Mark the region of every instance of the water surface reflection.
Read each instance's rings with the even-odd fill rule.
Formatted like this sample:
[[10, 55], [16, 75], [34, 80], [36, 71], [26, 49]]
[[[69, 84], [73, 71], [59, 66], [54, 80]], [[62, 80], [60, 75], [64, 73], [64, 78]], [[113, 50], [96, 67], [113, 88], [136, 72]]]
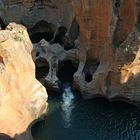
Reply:
[[66, 86], [62, 95], [53, 95], [53, 93], [49, 93], [49, 101], [48, 112], [46, 120], [35, 124], [32, 130], [33, 135], [35, 140], [140, 140], [140, 109], [125, 103], [121, 102], [113, 102], [111, 103], [102, 98], [98, 98], [91, 100], [86, 101], [82, 99], [78, 93], [72, 93], [71, 87]]

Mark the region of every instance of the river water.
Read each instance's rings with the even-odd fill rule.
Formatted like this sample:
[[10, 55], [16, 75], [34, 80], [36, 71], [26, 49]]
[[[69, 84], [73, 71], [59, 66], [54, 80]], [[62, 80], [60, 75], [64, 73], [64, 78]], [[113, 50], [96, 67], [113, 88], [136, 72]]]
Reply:
[[102, 98], [98, 98], [91, 100], [86, 101], [82, 99], [79, 93], [73, 92], [69, 83], [65, 83], [63, 87], [63, 93], [61, 94], [49, 93], [48, 108], [46, 120], [38, 123], [33, 126], [32, 131], [33, 136], [35, 140], [140, 140], [140, 109], [125, 103], [121, 102], [109, 102]]

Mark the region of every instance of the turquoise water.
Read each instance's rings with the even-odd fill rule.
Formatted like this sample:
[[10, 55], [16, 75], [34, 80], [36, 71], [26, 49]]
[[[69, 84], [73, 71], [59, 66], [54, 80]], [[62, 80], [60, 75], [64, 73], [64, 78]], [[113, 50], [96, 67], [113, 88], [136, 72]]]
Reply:
[[140, 109], [125, 103], [121, 102], [113, 102], [111, 103], [106, 100], [102, 98], [98, 98], [91, 100], [86, 101], [82, 99], [79, 93], [73, 92], [69, 84], [65, 84], [62, 94], [49, 93], [48, 108], [47, 116], [45, 120], [37, 123], [32, 129], [32, 133], [35, 140], [140, 140]]

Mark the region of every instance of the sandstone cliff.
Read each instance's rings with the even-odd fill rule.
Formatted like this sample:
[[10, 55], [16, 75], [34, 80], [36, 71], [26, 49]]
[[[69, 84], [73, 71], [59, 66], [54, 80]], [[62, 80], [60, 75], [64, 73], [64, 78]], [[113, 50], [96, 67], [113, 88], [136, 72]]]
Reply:
[[10, 136], [20, 140], [30, 140], [31, 138], [30, 132], [28, 129], [30, 123], [36, 119], [45, 111], [46, 107], [47, 94], [45, 89], [35, 78], [35, 66], [31, 57], [32, 45], [31, 43], [25, 27], [18, 25], [14, 23], [12, 23], [7, 26], [6, 30], [0, 30], [0, 97], [1, 95], [0, 102], [0, 133], [8, 134]]
[[[46, 60], [50, 67], [46, 82], [52, 87], [56, 87], [58, 83], [57, 71], [59, 70], [59, 62], [64, 61], [67, 52], [68, 55], [72, 50], [66, 51], [67, 47], [66, 47], [71, 41], [75, 50], [74, 55], [70, 54], [66, 59], [71, 59], [73, 63], [78, 62], [78, 69], [74, 76], [75, 87], [81, 91], [84, 98], [92, 98], [98, 96], [103, 96], [109, 99], [123, 99], [128, 101], [139, 102], [139, 69], [139, 33], [138, 33], [140, 25], [140, 4], [139, 0], [71, 0], [47, 0], [49, 1], [41, 0], [35, 0], [25, 1], [19, 0], [17, 1], [13, 0], [7, 1], [1, 0], [0, 13], [1, 19], [4, 24], [7, 24], [12, 21], [23, 24], [28, 27], [31, 39], [41, 35], [41, 39], [37, 40], [38, 45], [34, 45], [35, 51], [38, 54], [36, 60], [40, 58]], [[48, 42], [43, 43], [39, 41], [44, 37]], [[49, 46], [56, 47], [54, 50], [48, 50]], [[56, 57], [60, 56], [60, 51], [63, 54], [62, 59]], [[61, 27], [64, 32], [59, 33]], [[63, 38], [57, 38], [60, 34]], [[51, 33], [51, 37], [46, 39]], [[44, 32], [49, 34], [42, 35]], [[64, 47], [64, 51], [60, 46]], [[54, 44], [59, 42], [59, 45]], [[19, 11], [19, 14], [15, 14]], [[48, 52], [51, 55], [47, 55]]]
[[[83, 48], [88, 53], [79, 53], [82, 55], [79, 58], [81, 62], [77, 71], [74, 76], [75, 82], [77, 83], [85, 98], [90, 98], [98, 96], [104, 96], [110, 100], [115, 99], [120, 99], [129, 101], [133, 101], [133, 103], [139, 102], [139, 89], [137, 85], [139, 84], [139, 59], [138, 61], [139, 53], [139, 33], [135, 30], [139, 29], [135, 27], [138, 23], [138, 19], [139, 9], [138, 1], [134, 0], [127, 0], [129, 1], [121, 0], [116, 0], [112, 1], [108, 0], [99, 0], [92, 1], [86, 0], [80, 1], [74, 1], [73, 4], [74, 10], [76, 14], [76, 18], [79, 24], [80, 28], [80, 34], [79, 38], [80, 42], [81, 52], [83, 52]], [[96, 61], [100, 63], [96, 71], [91, 73], [92, 77], [90, 82], [85, 81], [85, 77], [86, 73], [84, 73], [84, 68], [86, 68], [86, 63], [89, 63], [89, 61]]]

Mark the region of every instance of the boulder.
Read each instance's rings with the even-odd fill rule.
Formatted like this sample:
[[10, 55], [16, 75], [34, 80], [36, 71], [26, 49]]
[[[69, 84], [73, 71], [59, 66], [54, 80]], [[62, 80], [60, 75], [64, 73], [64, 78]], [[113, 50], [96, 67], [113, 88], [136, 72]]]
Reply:
[[47, 105], [46, 100], [47, 102], [47, 95], [46, 90], [42, 85], [41, 83], [36, 80], [35, 75], [35, 66], [32, 58], [31, 53], [33, 47], [28, 35], [26, 28], [24, 26], [13, 23], [10, 23], [5, 30], [0, 30], [0, 97], [1, 95], [0, 102], [0, 133], [3, 133], [15, 138], [15, 139], [22, 140], [28, 140], [32, 139], [31, 135], [30, 134], [30, 125], [35, 119], [39, 118], [46, 109]]

